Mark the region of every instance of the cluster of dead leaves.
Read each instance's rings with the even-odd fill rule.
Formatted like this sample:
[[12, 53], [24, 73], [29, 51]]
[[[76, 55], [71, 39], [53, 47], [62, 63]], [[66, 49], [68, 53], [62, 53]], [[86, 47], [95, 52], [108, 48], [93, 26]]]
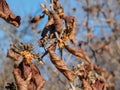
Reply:
[[16, 82], [18, 89], [19, 90], [42, 90], [40, 89], [44, 86], [45, 82], [45, 81], [41, 75], [38, 68], [33, 64], [28, 65], [24, 63], [21, 63], [19, 66], [14, 68], [14, 74]]
[[[93, 65], [91, 60], [89, 56], [87, 54], [82, 48], [80, 45], [78, 48], [75, 48], [71, 46], [66, 44], [66, 43], [68, 40], [72, 42], [72, 44], [76, 44], [76, 21], [75, 17], [71, 16], [67, 16], [64, 12], [64, 8], [61, 5], [59, 1], [60, 0], [51, 0], [51, 9], [46, 8], [44, 4], [41, 5], [43, 9], [43, 15], [34, 17], [31, 21], [31, 23], [36, 23], [40, 21], [46, 14], [48, 17], [48, 21], [45, 26], [41, 34], [41, 38], [42, 37], [38, 42], [39, 46], [45, 49], [45, 53], [40, 57], [32, 53], [33, 49], [33, 46], [29, 44], [23, 43], [19, 45], [13, 44], [12, 43], [11, 48], [12, 49], [8, 50], [8, 56], [16, 61], [19, 61], [18, 65], [14, 68], [14, 75], [16, 80], [16, 84], [17, 84], [19, 90], [40, 90], [43, 86], [45, 82], [36, 66], [31, 62], [33, 58], [34, 59], [41, 59], [46, 55], [49, 53], [51, 61], [55, 66], [70, 82], [74, 82], [75, 78], [78, 77], [82, 83], [82, 88], [85, 90], [105, 90], [106, 88], [106, 83], [104, 77], [104, 70], [100, 69], [96, 66]], [[54, 52], [58, 44], [60, 50], [64, 48], [69, 52], [74, 55], [86, 61], [84, 64], [79, 64], [76, 68], [75, 70], [71, 70], [65, 63], [63, 59], [58, 57], [58, 55]], [[86, 37], [92, 37], [92, 35], [91, 34]], [[65, 26], [63, 22], [63, 20], [65, 22]], [[6, 12], [7, 11], [3, 12], [6, 13]], [[48, 44], [50, 45], [45, 45]]]
[[[69, 39], [74, 45], [76, 41], [76, 21], [75, 17], [71, 16], [69, 16], [65, 15], [64, 10], [64, 9], [61, 5], [59, 1], [60, 0], [52, 0], [50, 1], [51, 3], [51, 7], [52, 9], [47, 8], [44, 6], [46, 6], [45, 4], [41, 4], [41, 6], [43, 9], [43, 16], [35, 16], [31, 21], [31, 23], [36, 23], [42, 19], [43, 17], [44, 19], [44, 15], [47, 15], [48, 17], [48, 21], [45, 26], [41, 34], [41, 38], [42, 37], [39, 42], [41, 42], [43, 43], [39, 45], [42, 46], [46, 46], [46, 44], [49, 40], [52, 41], [52, 39], [56, 38], [59, 39], [59, 38], [64, 40], [64, 42], [68, 41]], [[64, 24], [63, 22], [65, 22], [65, 26]]]
[[38, 56], [32, 53], [33, 49], [33, 45], [32, 44], [20, 43], [19, 45], [17, 44], [12, 43], [11, 46], [11, 47], [8, 51], [7, 57], [8, 56], [10, 58], [11, 58], [17, 62], [15, 65], [14, 70], [14, 75], [16, 82], [16, 84], [18, 88], [18, 90], [42, 90], [40, 89], [44, 86], [45, 82], [45, 81], [41, 75], [40, 71], [39, 70], [36, 66], [37, 65], [32, 64], [32, 62], [31, 62], [33, 59], [37, 59]]
[[[45, 26], [41, 34], [41, 38], [42, 37], [38, 42], [39, 46], [44, 48], [48, 48], [45, 51], [46, 52], [42, 55], [44, 56], [49, 53], [51, 60], [51, 61], [61, 73], [63, 73], [68, 80], [72, 82], [74, 81], [75, 77], [75, 73], [71, 70], [69, 68], [65, 63], [63, 59], [58, 57], [56, 53], [55, 54], [56, 45], [60, 46], [59, 47], [59, 48], [63, 48], [65, 43], [69, 40], [74, 44], [76, 43], [76, 21], [75, 17], [71, 16], [69, 16], [65, 15], [64, 10], [64, 9], [61, 5], [59, 1], [60, 0], [52, 0], [50, 1], [51, 3], [51, 7], [52, 9], [45, 8], [45, 5], [43, 4], [41, 4], [42, 8], [44, 8], [43, 10], [43, 14], [47, 15], [48, 17], [48, 21]], [[49, 47], [47, 47], [46, 43], [47, 44], [49, 44]], [[63, 22], [65, 22], [65, 26], [64, 24]]]
[[[74, 45], [76, 42], [76, 21], [75, 17], [71, 16], [67, 16], [64, 12], [64, 8], [61, 5], [59, 1], [60, 0], [51, 0], [52, 6], [51, 5], [52, 10], [47, 8], [44, 8], [43, 13], [44, 15], [45, 13], [48, 17], [48, 21], [45, 26], [43, 30], [41, 35], [42, 37], [38, 42], [40, 47], [42, 47], [46, 48], [47, 45], [46, 44], [49, 42], [49, 46], [45, 52], [44, 56], [45, 55], [48, 53], [49, 53], [51, 61], [55, 66], [70, 82], [74, 82], [74, 81], [77, 75], [78, 76], [82, 82], [84, 90], [104, 90], [106, 89], [105, 80], [103, 75], [98, 73], [97, 72], [94, 65], [93, 65], [91, 60], [89, 56], [87, 54], [82, 48], [80, 45], [78, 48], [75, 48], [71, 46], [66, 44], [66, 41], [70, 40]], [[69, 52], [74, 55], [80, 58], [86, 60], [85, 65], [80, 65], [79, 69], [76, 70], [78, 71], [70, 70], [69, 68], [65, 63], [63, 59], [58, 57], [58, 56], [55, 52], [56, 47], [58, 44], [59, 48], [65, 48]], [[93, 37], [90, 33], [87, 37]], [[64, 26], [63, 22], [64, 20], [65, 24]], [[98, 71], [101, 73], [102, 73], [99, 69]], [[43, 5], [44, 4], [40, 5], [43, 6]], [[53, 41], [51, 42], [48, 41]]]
[[11, 24], [17, 27], [20, 25], [20, 20], [21, 20], [20, 16], [15, 16], [11, 11], [9, 8], [8, 4], [7, 4], [6, 0], [0, 0], [0, 18], [3, 18], [6, 22]]
[[106, 76], [104, 76], [106, 71], [101, 67], [92, 65], [85, 63], [81, 63], [79, 64], [74, 68], [74, 72], [78, 75], [79, 78], [82, 82], [82, 87], [80, 87], [84, 90], [106, 90], [106, 81], [104, 77]]

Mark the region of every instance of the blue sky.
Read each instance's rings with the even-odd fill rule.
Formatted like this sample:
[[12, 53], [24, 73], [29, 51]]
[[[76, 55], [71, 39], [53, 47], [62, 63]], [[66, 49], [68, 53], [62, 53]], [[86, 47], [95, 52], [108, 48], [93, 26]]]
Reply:
[[8, 3], [11, 10], [16, 14], [21, 16], [22, 17], [26, 16], [24, 15], [35, 14], [35, 11], [36, 13], [39, 9], [40, 11], [40, 3], [43, 3], [45, 1], [43, 0], [14, 0], [10, 1], [12, 0], [7, 0]]

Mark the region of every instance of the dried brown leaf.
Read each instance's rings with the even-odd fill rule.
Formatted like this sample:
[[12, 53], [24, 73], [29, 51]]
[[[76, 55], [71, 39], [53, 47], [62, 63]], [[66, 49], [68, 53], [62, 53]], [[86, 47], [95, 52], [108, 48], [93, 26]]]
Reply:
[[28, 90], [28, 86], [27, 82], [24, 81], [21, 77], [21, 73], [19, 69], [17, 68], [15, 68], [14, 71], [14, 76], [16, 81], [17, 87], [19, 90]]
[[96, 81], [95, 83], [91, 85], [92, 89], [95, 90], [106, 90], [106, 87], [104, 82]]
[[40, 16], [41, 15], [37, 16], [36, 16], [29, 22], [34, 23], [38, 23], [40, 20], [44, 18], [44, 15]]
[[69, 38], [71, 41], [71, 42], [75, 44], [76, 42], [76, 21], [74, 17], [73, 27], [71, 32]]
[[40, 73], [38, 68], [33, 64], [31, 66], [32, 74], [32, 78], [35, 83], [35, 84], [37, 87], [37, 89], [35, 90], [41, 90], [41, 87], [42, 89], [45, 83], [45, 81], [41, 75], [41, 73]]
[[86, 90], [92, 90], [91, 86], [90, 85], [87, 80], [83, 79], [82, 81], [83, 85], [83, 89]]
[[66, 27], [67, 28], [66, 32], [69, 33], [71, 32], [73, 28], [74, 20], [75, 18], [72, 16], [63, 16], [65, 15], [61, 16], [64, 18]]
[[71, 42], [75, 44], [76, 42], [76, 21], [75, 17], [71, 16], [65, 16], [64, 13], [61, 17], [65, 20], [66, 29], [66, 33], [69, 34], [69, 38]]
[[75, 78], [75, 75], [73, 71], [68, 68], [68, 67], [64, 62], [64, 61], [57, 56], [54, 51], [55, 46], [50, 46], [48, 49], [48, 51], [50, 55], [50, 57], [52, 62], [60, 72], [64, 74], [69, 81], [73, 82]]
[[82, 48], [79, 48], [79, 50], [77, 50], [71, 46], [67, 45], [65, 45], [65, 47], [68, 51], [74, 55], [86, 60], [87, 62], [91, 64], [91, 60], [88, 55], [87, 55], [85, 51], [82, 50]]
[[48, 32], [48, 31], [53, 32], [51, 31], [55, 31], [54, 25], [54, 21], [52, 17], [49, 17], [49, 19], [42, 32], [41, 36], [44, 38]]
[[94, 84], [90, 84], [87, 80], [83, 79], [82, 81], [84, 90], [106, 90], [106, 88], [105, 83], [98, 81], [99, 80], [95, 81], [95, 83]]
[[27, 65], [23, 63], [22, 63], [19, 65], [20, 66], [14, 69], [14, 74], [17, 86], [19, 90], [42, 90], [40, 89], [44, 86], [45, 82], [45, 81], [42, 77], [40, 73], [38, 68], [33, 64]]
[[9, 7], [6, 1], [4, 0], [0, 0], [0, 17], [2, 18], [7, 22], [17, 27], [20, 25], [20, 20], [21, 20], [20, 16], [16, 16], [13, 14], [9, 8]]
[[63, 28], [62, 21], [60, 17], [57, 13], [53, 12], [51, 12], [52, 17], [53, 17], [55, 29], [56, 32], [61, 33], [61, 32]]

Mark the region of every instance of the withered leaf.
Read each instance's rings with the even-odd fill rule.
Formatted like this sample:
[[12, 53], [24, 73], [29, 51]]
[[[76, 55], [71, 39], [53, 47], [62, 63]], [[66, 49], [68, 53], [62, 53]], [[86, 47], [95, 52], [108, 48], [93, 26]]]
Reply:
[[54, 25], [54, 21], [52, 17], [49, 17], [48, 21], [43, 30], [41, 36], [44, 38], [48, 32], [48, 31], [52, 32], [50, 31], [55, 31]]
[[106, 88], [105, 83], [101, 82], [97, 80], [94, 84], [90, 84], [87, 80], [83, 79], [82, 81], [84, 90], [106, 90]]
[[42, 77], [40, 72], [38, 68], [33, 64], [31, 64], [30, 68], [31, 66], [32, 76], [32, 80], [36, 83], [34, 84], [38, 86], [37, 87], [36, 90], [41, 90], [43, 87], [45, 83], [45, 81], [43, 77]]
[[61, 32], [63, 28], [62, 21], [60, 17], [57, 13], [53, 12], [51, 12], [54, 22], [55, 30], [56, 32], [61, 33]]
[[7, 22], [17, 27], [20, 25], [20, 20], [21, 20], [20, 16], [15, 16], [11, 11], [9, 8], [8, 4], [7, 4], [6, 0], [0, 0], [0, 17], [2, 18]]
[[66, 30], [65, 31], [68, 35], [69, 33], [69, 38], [71, 42], [75, 44], [76, 42], [76, 21], [75, 17], [71, 16], [66, 16], [65, 14], [61, 14], [61, 17], [65, 20]]
[[70, 70], [66, 64], [65, 65], [64, 60], [60, 59], [55, 53], [54, 50], [55, 46], [50, 46], [48, 49], [49, 54], [52, 62], [60, 72], [64, 74], [67, 79], [72, 82], [74, 81], [75, 77], [75, 73], [71, 70]]
[[74, 55], [86, 60], [87, 62], [91, 64], [91, 60], [84, 50], [83, 51], [81, 47], [79, 50], [77, 50], [73, 47], [69, 45], [65, 45], [65, 47], [68, 51]]
[[87, 80], [83, 79], [82, 81], [83, 85], [83, 89], [86, 90], [92, 90], [91, 86], [90, 85]]
[[44, 86], [45, 82], [45, 81], [41, 75], [38, 68], [33, 64], [27, 65], [23, 63], [22, 62], [19, 66], [19, 67], [14, 68], [14, 74], [17, 86], [19, 90], [42, 90], [40, 89]]
[[65, 21], [65, 23], [67, 30], [66, 32], [69, 33], [71, 32], [74, 24], [74, 17], [72, 16], [65, 16], [63, 17]]
[[36, 16], [29, 22], [34, 23], [38, 23], [40, 20], [44, 18], [44, 15], [40, 16], [41, 15], [37, 16]]
[[28, 85], [27, 82], [23, 81], [25, 80], [21, 78], [21, 70], [20, 72], [19, 68], [15, 68], [14, 71], [14, 75], [17, 87], [19, 90], [28, 90], [28, 86], [27, 88]]
[[97, 80], [94, 84], [91, 85], [92, 89], [95, 90], [106, 90], [106, 88], [105, 83]]
[[74, 17], [74, 20], [72, 30], [70, 34], [69, 38], [71, 41], [71, 42], [75, 44], [76, 42], [76, 21]]

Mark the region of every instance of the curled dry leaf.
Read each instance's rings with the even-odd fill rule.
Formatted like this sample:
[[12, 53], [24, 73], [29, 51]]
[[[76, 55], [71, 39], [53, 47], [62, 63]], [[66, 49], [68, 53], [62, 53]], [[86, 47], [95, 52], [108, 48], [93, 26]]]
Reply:
[[9, 8], [8, 4], [7, 4], [6, 0], [0, 0], [0, 17], [2, 18], [7, 22], [17, 27], [20, 25], [20, 20], [21, 20], [20, 16], [15, 16], [11, 11]]
[[65, 14], [61, 14], [61, 17], [65, 20], [66, 30], [65, 31], [68, 35], [69, 33], [69, 38], [71, 42], [75, 44], [76, 42], [76, 21], [75, 17], [71, 16], [66, 16]]
[[47, 34], [49, 30], [51, 33], [51, 31], [55, 31], [54, 25], [54, 21], [52, 17], [49, 17], [49, 19], [43, 30], [41, 36], [44, 38]]
[[106, 90], [106, 88], [105, 83], [97, 80], [94, 84], [90, 84], [87, 80], [84, 79], [82, 80], [83, 84], [83, 89], [86, 90]]
[[76, 42], [76, 21], [74, 17], [73, 27], [71, 32], [69, 38], [71, 41], [71, 42], [75, 44]]
[[71, 16], [65, 16], [63, 13], [62, 17], [64, 18], [66, 27], [66, 33], [70, 34], [69, 35], [69, 38], [71, 42], [75, 44], [76, 42], [76, 21], [75, 17]]
[[88, 55], [87, 55], [85, 51], [82, 50], [82, 48], [79, 48], [79, 50], [77, 50], [71, 46], [67, 45], [65, 45], [65, 47], [68, 51], [74, 55], [79, 57], [80, 58], [84, 59], [89, 63], [91, 64], [91, 60]]
[[34, 90], [41, 90], [41, 87], [42, 89], [45, 83], [45, 81], [41, 75], [41, 73], [40, 73], [38, 68], [33, 64], [31, 66], [32, 75], [32, 79], [35, 83], [35, 84], [37, 87], [38, 88]]
[[57, 13], [53, 12], [51, 12], [52, 17], [53, 17], [55, 29], [56, 32], [61, 33], [61, 32], [63, 28], [62, 21], [60, 17]]
[[90, 85], [87, 80], [83, 79], [82, 81], [83, 85], [83, 89], [86, 90], [92, 90], [91, 86]]
[[106, 90], [106, 88], [105, 83], [100, 81], [96, 81], [95, 83], [91, 85], [92, 89], [93, 90]]
[[40, 89], [44, 86], [45, 82], [45, 81], [42, 77], [40, 73], [38, 68], [33, 64], [27, 65], [23, 63], [22, 62], [19, 66], [19, 67], [14, 68], [14, 74], [17, 86], [19, 90], [42, 90]]
[[38, 23], [40, 20], [44, 18], [44, 15], [40, 16], [41, 15], [37, 16], [36, 16], [29, 22], [34, 23]]
[[52, 62], [60, 72], [64, 74], [69, 81], [73, 82], [75, 78], [75, 75], [73, 71], [69, 69], [62, 59], [61, 59], [55, 54], [54, 50], [55, 46], [53, 45], [51, 45], [48, 49], [49, 54]]
[[28, 87], [27, 81], [23, 81], [25, 80], [21, 78], [21, 73], [19, 69], [17, 68], [15, 68], [14, 71], [14, 75], [17, 86], [18, 89], [21, 90], [28, 90], [28, 88], [27, 85]]
[[50, 32], [50, 36], [49, 34], [50, 38], [54, 38], [55, 37], [54, 33], [57, 32], [60, 34], [63, 28], [62, 23], [62, 21], [57, 13], [54, 12], [50, 12], [51, 16], [50, 14], [49, 19], [43, 30], [41, 35], [43, 39], [47, 34], [49, 32]]
[[64, 18], [66, 27], [67, 29], [67, 33], [70, 33], [72, 31], [75, 19], [74, 21], [75, 18], [72, 16], [65, 16]]
[[94, 84], [90, 84], [87, 80], [83, 79], [82, 82], [83, 82], [83, 86], [84, 90], [106, 90], [105, 83], [98, 81], [97, 80]]

